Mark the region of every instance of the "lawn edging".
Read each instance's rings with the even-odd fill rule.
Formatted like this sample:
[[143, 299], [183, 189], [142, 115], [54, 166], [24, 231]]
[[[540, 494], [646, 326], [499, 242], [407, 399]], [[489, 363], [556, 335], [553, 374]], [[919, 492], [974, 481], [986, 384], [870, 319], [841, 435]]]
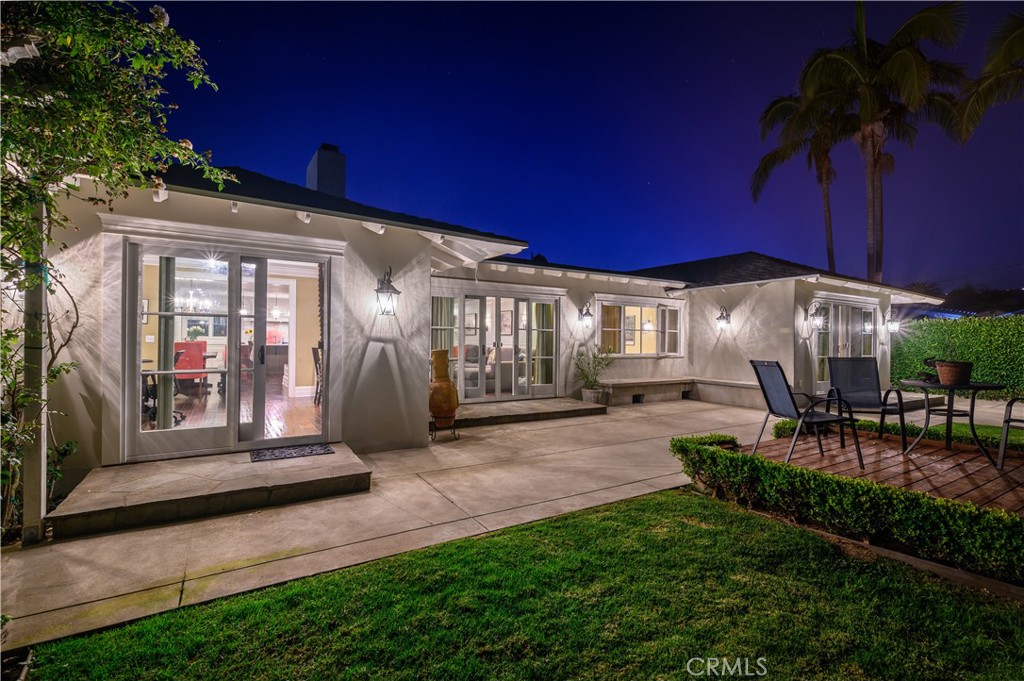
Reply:
[[671, 439], [670, 447], [686, 474], [714, 496], [786, 516], [797, 522], [815, 525], [829, 532], [855, 539], [863, 539], [921, 557], [1015, 584], [1024, 584], [1024, 518], [1001, 509], [980, 507], [973, 504], [933, 497], [923, 493], [895, 488], [863, 479], [840, 476], [796, 466], [737, 451], [738, 441], [731, 435], [712, 434]]

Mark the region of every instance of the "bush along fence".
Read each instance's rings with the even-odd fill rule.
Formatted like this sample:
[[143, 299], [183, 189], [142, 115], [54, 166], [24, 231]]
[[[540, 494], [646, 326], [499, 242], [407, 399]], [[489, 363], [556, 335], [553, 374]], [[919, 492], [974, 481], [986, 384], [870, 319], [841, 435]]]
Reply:
[[714, 496], [787, 517], [834, 533], [911, 553], [917, 556], [1017, 584], [1024, 584], [1024, 518], [999, 509], [987, 508], [887, 486], [863, 479], [849, 478], [772, 461], [760, 456], [727, 450], [739, 448], [736, 438], [728, 435], [713, 434], [699, 437], [676, 438], [671, 441], [671, 450], [682, 463], [683, 471]]
[[925, 368], [922, 361], [929, 358], [973, 362], [972, 381], [1004, 384], [1005, 391], [981, 393], [980, 398], [1003, 399], [1016, 395], [1024, 395], [1024, 350], [1021, 343], [1024, 338], [1024, 315], [1015, 315], [1006, 317], [982, 318], [966, 317], [954, 320], [922, 319], [907, 323], [893, 341], [891, 360], [891, 374], [893, 386], [901, 380], [916, 379]]

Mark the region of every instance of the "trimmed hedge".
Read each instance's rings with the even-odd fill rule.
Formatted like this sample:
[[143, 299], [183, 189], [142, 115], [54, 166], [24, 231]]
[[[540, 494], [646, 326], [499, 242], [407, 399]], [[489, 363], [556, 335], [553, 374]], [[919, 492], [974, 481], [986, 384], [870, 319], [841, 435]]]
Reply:
[[[790, 438], [794, 433], [796, 422], [790, 419], [782, 419], [774, 424], [771, 432], [774, 438]], [[955, 424], [951, 439], [955, 443], [974, 446], [975, 443], [970, 433], [968, 423]], [[1017, 429], [1011, 429], [1008, 438], [1007, 450], [1024, 451], [1024, 431]], [[998, 450], [1002, 431], [998, 434], [991, 434], [979, 431], [979, 439], [986, 448]], [[945, 424], [929, 427], [925, 439], [944, 442], [945, 438]], [[872, 433], [878, 433], [879, 422], [866, 419], [856, 420], [857, 430]], [[890, 420], [885, 423], [885, 434], [899, 436], [900, 432], [898, 420]], [[912, 423], [906, 423], [906, 432], [909, 440], [916, 438], [922, 427]], [[956, 427], [961, 425], [962, 429]]]
[[761, 456], [723, 450], [722, 445], [736, 447], [738, 442], [732, 436], [716, 434], [697, 438], [673, 438], [670, 449], [682, 463], [683, 471], [717, 497], [787, 516], [799, 522], [816, 524], [831, 532], [858, 539], [869, 538], [873, 543], [895, 545], [928, 560], [937, 561], [1013, 583], [1024, 584], [1024, 518], [999, 509], [987, 508], [891, 487], [864, 479], [844, 477], [769, 460]]
[[891, 362], [891, 380], [895, 387], [900, 380], [917, 379], [919, 373], [926, 370], [922, 362], [927, 358], [933, 358], [973, 362], [972, 381], [998, 383], [1008, 386], [1004, 391], [980, 393], [981, 397], [988, 399], [1006, 399], [1012, 396], [1024, 394], [1024, 315], [989, 318], [967, 317], [955, 320], [921, 319], [906, 323], [900, 333], [893, 337]]

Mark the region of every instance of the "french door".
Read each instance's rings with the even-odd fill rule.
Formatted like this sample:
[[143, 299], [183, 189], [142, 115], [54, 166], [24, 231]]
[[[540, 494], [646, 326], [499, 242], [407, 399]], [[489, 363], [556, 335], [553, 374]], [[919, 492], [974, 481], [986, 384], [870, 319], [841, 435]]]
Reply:
[[257, 447], [271, 444], [321, 441], [323, 429], [319, 382], [326, 356], [322, 347], [323, 263], [273, 259], [145, 241], [128, 245], [129, 276], [125, 279], [129, 318], [135, 321], [126, 325], [127, 375], [132, 377], [126, 384], [127, 460], [145, 460]]
[[867, 305], [862, 305], [822, 301], [818, 301], [821, 305], [819, 313], [823, 315], [821, 327], [815, 330], [815, 392], [820, 394], [828, 391], [830, 384], [827, 357], [873, 357], [876, 353], [876, 325], [874, 308]]
[[453, 349], [461, 368], [460, 373], [464, 399], [494, 400], [550, 396], [555, 395], [556, 333], [555, 301], [544, 301], [515, 297], [466, 295], [462, 300], [461, 323], [457, 331], [462, 345]]

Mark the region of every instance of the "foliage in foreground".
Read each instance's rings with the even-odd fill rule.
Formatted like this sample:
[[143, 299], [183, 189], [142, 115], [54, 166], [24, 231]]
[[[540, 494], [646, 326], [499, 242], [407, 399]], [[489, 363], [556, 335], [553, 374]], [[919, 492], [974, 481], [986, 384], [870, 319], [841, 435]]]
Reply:
[[1005, 679], [1019, 672], [1024, 656], [1024, 606], [933, 578], [896, 562], [856, 560], [814, 535], [705, 497], [673, 490], [397, 556], [364, 565], [157, 616], [122, 627], [37, 647], [32, 679], [261, 679], [369, 678], [392, 679], [630, 679], [689, 678], [685, 665], [696, 658], [764, 658], [770, 679]]
[[[220, 185], [231, 176], [209, 165], [210, 155], [196, 152], [189, 141], [166, 138], [167, 115], [176, 105], [165, 100], [162, 82], [171, 71], [179, 71], [195, 86], [212, 85], [196, 45], [170, 30], [168, 14], [155, 5], [147, 22], [129, 3], [72, 2], [13, 2], [4, 4], [0, 35], [0, 45], [6, 54], [22, 56], [4, 65], [0, 107], [0, 221], [4, 227], [0, 258], [3, 318], [2, 361], [2, 516], [4, 529], [19, 521], [21, 509], [18, 497], [23, 449], [36, 438], [38, 409], [46, 406], [35, 376], [48, 386], [75, 367], [59, 359], [64, 348], [73, 341], [80, 314], [63, 277], [50, 258], [68, 224], [60, 200], [79, 200], [108, 205], [132, 186], [160, 185], [159, 175], [173, 162], [199, 168], [205, 176]], [[26, 343], [25, 292], [41, 287], [46, 290], [47, 314], [42, 321], [46, 331], [35, 342], [46, 346], [47, 366], [28, 366], [23, 350]], [[71, 176], [86, 175], [101, 183], [105, 196], [81, 196]], [[57, 443], [51, 435], [53, 462], [69, 443]]]
[[682, 463], [686, 474], [706, 487], [716, 496], [784, 515], [798, 521], [818, 524], [831, 532], [855, 538], [868, 537], [875, 543], [897, 544], [924, 558], [941, 562], [1006, 581], [1024, 583], [1024, 518], [997, 508], [987, 508], [892, 487], [860, 478], [850, 478], [769, 460], [761, 456], [722, 449], [720, 445], [734, 447], [738, 444], [733, 436], [721, 435], [711, 439], [676, 438], [671, 441], [672, 451]]

